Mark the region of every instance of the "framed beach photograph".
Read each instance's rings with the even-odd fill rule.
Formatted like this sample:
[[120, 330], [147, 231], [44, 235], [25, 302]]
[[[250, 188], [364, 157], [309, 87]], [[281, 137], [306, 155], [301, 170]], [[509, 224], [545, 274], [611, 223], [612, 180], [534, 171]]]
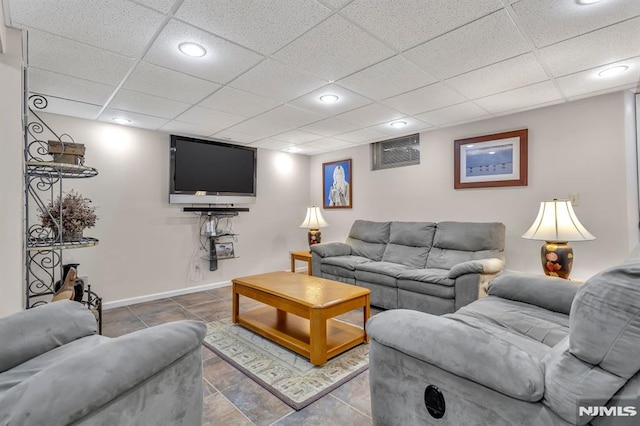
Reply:
[[323, 163], [322, 167], [323, 175], [323, 208], [327, 209], [340, 208], [352, 208], [352, 167], [351, 159]]
[[215, 243], [215, 251], [217, 259], [229, 259], [235, 257], [234, 248], [233, 242], [226, 242], [222, 243]]
[[528, 164], [527, 150], [528, 128], [514, 131], [455, 140], [454, 153], [454, 189], [517, 186], [527, 186]]

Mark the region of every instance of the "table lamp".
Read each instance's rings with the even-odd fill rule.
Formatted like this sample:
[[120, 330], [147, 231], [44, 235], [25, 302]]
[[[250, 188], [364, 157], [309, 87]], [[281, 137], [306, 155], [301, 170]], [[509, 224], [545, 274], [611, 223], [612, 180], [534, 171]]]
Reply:
[[308, 240], [309, 246], [316, 244], [321, 242], [321, 233], [319, 228], [329, 226], [327, 222], [324, 219], [321, 213], [320, 208], [316, 206], [312, 206], [307, 208], [307, 212], [304, 220], [300, 227], [309, 229], [308, 234]]
[[543, 269], [546, 275], [568, 279], [573, 265], [573, 250], [567, 241], [583, 241], [596, 239], [580, 222], [576, 216], [570, 200], [555, 200], [541, 202], [537, 218], [529, 229], [522, 237], [524, 238], [545, 241], [541, 250], [541, 258]]

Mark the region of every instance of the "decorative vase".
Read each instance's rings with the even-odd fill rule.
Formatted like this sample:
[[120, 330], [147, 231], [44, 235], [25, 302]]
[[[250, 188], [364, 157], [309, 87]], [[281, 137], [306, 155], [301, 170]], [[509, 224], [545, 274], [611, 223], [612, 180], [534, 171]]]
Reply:
[[83, 237], [83, 232], [82, 230], [78, 232], [67, 232], [63, 231], [62, 234], [62, 241], [67, 242], [75, 242], [82, 241]]
[[[69, 272], [72, 267], [76, 269], [77, 274], [79, 263], [72, 263], [70, 264], [63, 265], [63, 276], [61, 280], [57, 281], [54, 285], [54, 292], [57, 293], [61, 286], [65, 281]], [[75, 282], [74, 291], [74, 301], [81, 302], [83, 297], [84, 291], [84, 282], [81, 278], [76, 278]]]

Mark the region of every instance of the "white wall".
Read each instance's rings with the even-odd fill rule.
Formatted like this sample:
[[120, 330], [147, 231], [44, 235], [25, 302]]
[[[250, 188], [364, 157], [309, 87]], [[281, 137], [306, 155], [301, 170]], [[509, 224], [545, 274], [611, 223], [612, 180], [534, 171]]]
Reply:
[[[20, 30], [6, 29], [6, 41], [4, 53], [0, 53], [0, 200], [2, 206], [0, 210], [0, 270], [2, 274], [0, 281], [0, 318], [23, 309], [24, 282], [23, 277], [23, 185], [22, 168], [23, 161], [22, 116], [22, 43]], [[0, 27], [4, 26], [0, 20]]]
[[[421, 165], [371, 172], [369, 145], [311, 157], [311, 203], [322, 205], [322, 162], [353, 158], [353, 209], [326, 210], [322, 213], [331, 226], [323, 230], [323, 241], [344, 240], [354, 219], [425, 221], [499, 221], [506, 225], [506, 256], [507, 268], [542, 273], [538, 254], [542, 243], [520, 238], [536, 217], [540, 201], [567, 197], [571, 193], [578, 193], [580, 198], [576, 213], [585, 227], [598, 238], [593, 241], [572, 243], [576, 257], [572, 278], [584, 279], [622, 259], [638, 241], [638, 208], [634, 154], [629, 158], [636, 136], [630, 133], [628, 108], [633, 104], [633, 98], [621, 92], [429, 132], [421, 133]], [[529, 128], [529, 185], [522, 187], [453, 190], [453, 151], [455, 139], [498, 133], [523, 128]]]
[[[308, 157], [264, 150], [258, 150], [257, 202], [249, 206], [251, 212], [243, 212], [232, 220], [233, 230], [239, 234], [235, 243], [237, 259], [218, 260], [218, 271], [208, 272], [208, 262], [199, 258], [207, 253], [197, 250], [200, 215], [182, 212], [182, 206], [168, 204], [169, 170], [169, 134], [49, 114], [41, 115], [56, 132], [70, 134], [76, 142], [86, 145], [86, 165], [98, 168], [99, 174], [95, 178], [65, 181], [65, 190], [73, 188], [94, 201], [99, 219], [95, 227], [84, 231], [85, 235], [100, 239], [99, 246], [64, 251], [64, 262], [79, 262], [79, 276], [87, 275], [92, 286], [108, 303], [116, 301], [214, 283], [224, 283], [235, 277], [290, 267], [288, 251], [303, 248], [306, 244], [306, 231], [298, 227], [304, 217], [309, 197]], [[191, 263], [193, 256], [203, 272], [201, 279], [195, 280], [198, 274], [192, 273]]]

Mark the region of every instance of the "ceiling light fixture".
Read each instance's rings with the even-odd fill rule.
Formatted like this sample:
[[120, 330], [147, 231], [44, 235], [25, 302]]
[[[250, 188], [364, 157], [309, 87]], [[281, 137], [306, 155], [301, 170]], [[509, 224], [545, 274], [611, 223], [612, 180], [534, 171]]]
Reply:
[[588, 5], [596, 3], [602, 0], [577, 0], [577, 3], [581, 5]]
[[401, 128], [406, 126], [407, 124], [407, 122], [405, 121], [396, 121], [391, 123], [390, 122], [390, 126], [394, 128]]
[[323, 95], [319, 97], [319, 100], [324, 103], [336, 103], [339, 99], [340, 98], [336, 95], [332, 94], [326, 94], [328, 95]]
[[206, 51], [204, 47], [196, 43], [190, 42], [185, 42], [180, 44], [178, 48], [184, 54], [191, 57], [201, 57], [205, 55]]
[[614, 66], [601, 71], [598, 74], [599, 77], [607, 78], [616, 76], [628, 70], [628, 66], [622, 65], [617, 65], [619, 66]]
[[123, 125], [132, 123], [130, 122], [132, 121], [123, 117], [115, 117], [111, 120], [119, 124], [123, 124]]

